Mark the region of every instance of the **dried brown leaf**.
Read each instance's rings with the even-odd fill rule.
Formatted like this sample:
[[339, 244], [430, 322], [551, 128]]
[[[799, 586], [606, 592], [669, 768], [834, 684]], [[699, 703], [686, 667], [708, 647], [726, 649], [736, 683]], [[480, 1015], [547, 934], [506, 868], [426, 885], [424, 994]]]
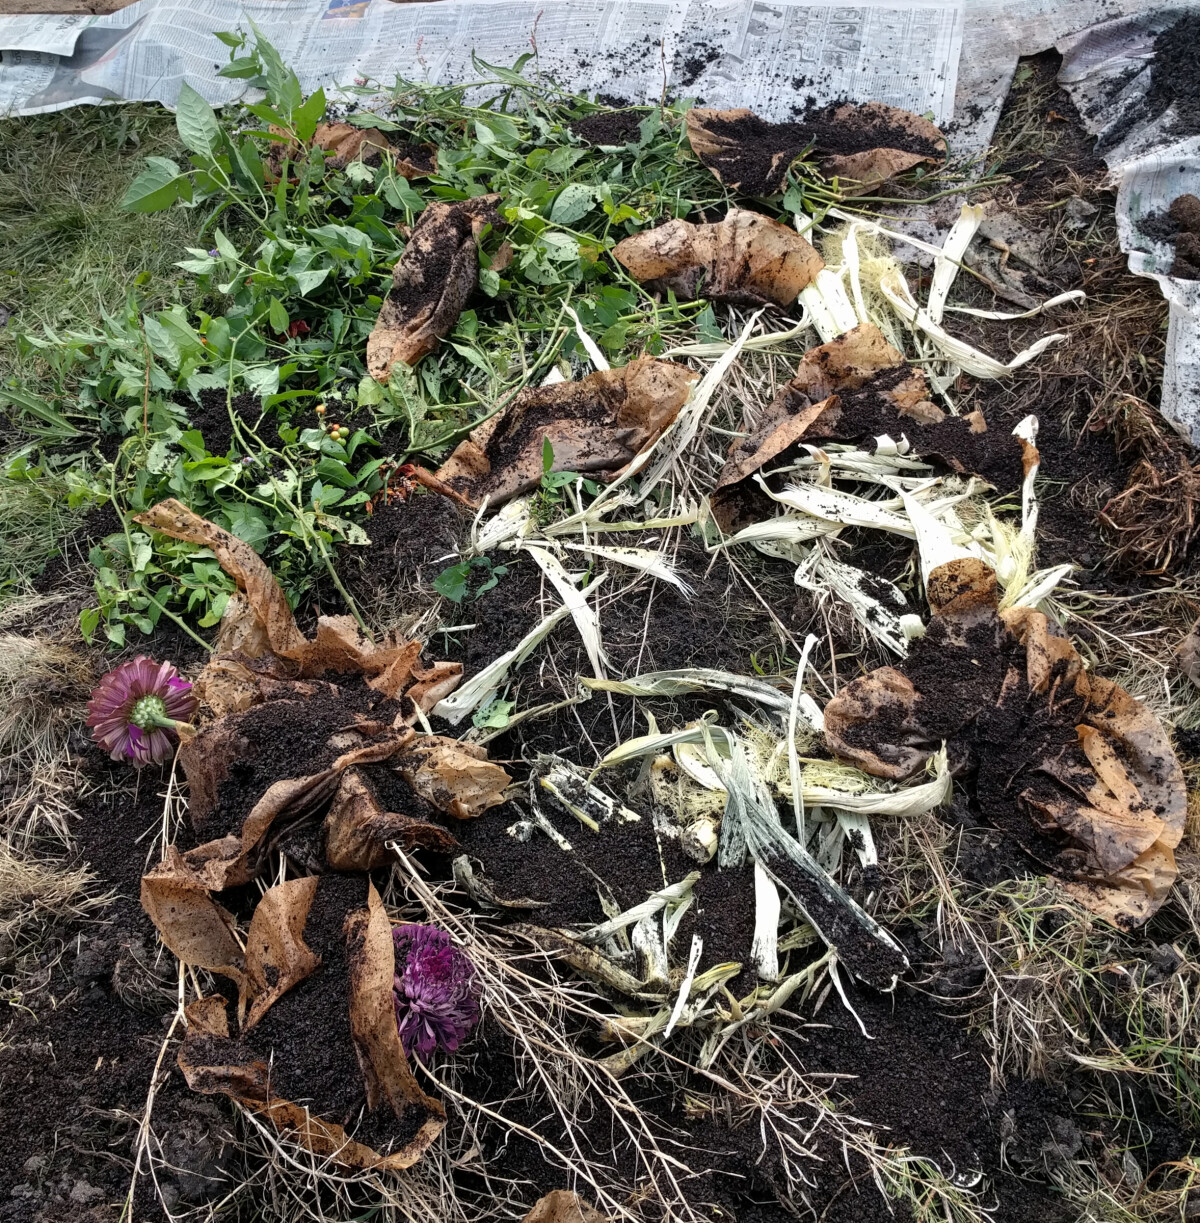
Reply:
[[490, 195], [452, 203], [438, 201], [428, 205], [417, 220], [406, 248], [393, 270], [393, 282], [367, 344], [367, 371], [380, 382], [386, 382], [395, 363], [411, 366], [437, 347], [440, 340], [451, 330], [478, 283], [478, 254], [476, 238], [486, 224], [498, 229], [502, 223], [496, 208], [500, 195]]
[[164, 860], [142, 878], [140, 890], [141, 903], [168, 949], [184, 964], [204, 968], [230, 978], [242, 986], [246, 979], [246, 959], [236, 935], [236, 922], [233, 916], [213, 899], [203, 881], [189, 866], [174, 846], [169, 846]]
[[791, 305], [825, 265], [820, 256], [806, 240], [786, 225], [748, 210], [732, 209], [720, 223], [698, 225], [679, 219], [622, 240], [612, 253], [634, 278], [653, 291], [672, 291], [681, 301], [703, 297], [749, 305]]
[[837, 395], [857, 390], [886, 371], [897, 371], [879, 392], [880, 400], [896, 408], [896, 433], [901, 434], [906, 418], [925, 424], [941, 422], [945, 414], [930, 401], [923, 372], [908, 366], [902, 353], [890, 345], [874, 323], [865, 323], [806, 353], [792, 378], [759, 416], [754, 427], [733, 443], [710, 502], [716, 521], [728, 534], [770, 513], [764, 493], [746, 483], [753, 474], [804, 439], [860, 440], [842, 423], [843, 412]]
[[[722, 110], [695, 107], [686, 118], [688, 141], [701, 162], [725, 185], [749, 195], [773, 195], [784, 189], [788, 167], [805, 152], [814, 157], [826, 178], [838, 178], [845, 193], [858, 195], [894, 176], [923, 163], [936, 164], [945, 158], [947, 144], [939, 129], [923, 117], [878, 102], [862, 104], [847, 103], [822, 109], [795, 122], [769, 123], [745, 108]], [[847, 191], [850, 182], [856, 191]]]
[[458, 846], [455, 838], [443, 827], [414, 817], [406, 813], [385, 811], [371, 787], [357, 770], [349, 769], [343, 775], [324, 823], [326, 861], [331, 868], [338, 871], [372, 870], [386, 864], [392, 856], [387, 847], [388, 842], [397, 841], [407, 850], [420, 847], [448, 854]]
[[413, 1118], [417, 1123], [416, 1134], [405, 1149], [412, 1157], [394, 1167], [405, 1167], [416, 1161], [445, 1126], [445, 1111], [441, 1103], [423, 1093], [409, 1067], [397, 1026], [392, 990], [395, 970], [391, 925], [374, 884], [369, 885], [367, 908], [352, 912], [346, 919], [347, 943], [350, 960], [350, 1014], [351, 1030], [366, 1083], [368, 1107], [372, 1110], [386, 1103], [399, 1119]]
[[486, 496], [493, 507], [538, 486], [543, 474], [544, 441], [549, 441], [555, 455], [552, 470], [615, 474], [655, 440], [676, 417], [698, 376], [681, 365], [642, 357], [619, 369], [598, 371], [577, 382], [566, 382], [522, 391], [505, 410], [481, 424], [455, 450], [435, 475], [476, 505]]
[[317, 875], [281, 882], [267, 890], [260, 899], [252, 916], [246, 942], [246, 979], [245, 998], [238, 1009], [243, 1010], [246, 1000], [250, 1005], [242, 1030], [252, 1029], [275, 1001], [318, 968], [321, 959], [303, 942], [303, 933], [319, 879]]
[[388, 759], [404, 748], [413, 737], [413, 732], [405, 730], [400, 732], [389, 732], [384, 739], [353, 748], [337, 758], [328, 770], [307, 776], [276, 781], [269, 786], [245, 819], [239, 834], [226, 836], [197, 846], [184, 855], [186, 863], [206, 888], [217, 891], [250, 882], [257, 875], [260, 865], [260, 848], [275, 822], [315, 815], [335, 794], [343, 772], [357, 764], [375, 763]]
[[555, 1190], [542, 1197], [523, 1219], [521, 1223], [609, 1223], [608, 1219], [575, 1193], [567, 1190]]
[[[428, 684], [430, 673], [419, 666], [420, 642], [389, 635], [377, 643], [369, 640], [351, 616], [319, 616], [315, 638], [310, 642], [300, 631], [283, 591], [260, 556], [246, 543], [170, 498], [135, 518], [138, 523], [175, 538], [210, 548], [245, 596], [226, 634], [226, 643], [249, 659], [284, 660], [298, 676], [317, 676], [329, 672], [365, 674], [370, 685], [391, 698], [398, 698], [412, 681]], [[218, 671], [204, 674], [203, 687], [212, 680], [217, 701], [234, 705], [253, 696], [244, 669], [226, 669], [218, 682]], [[437, 663], [436, 682], [445, 688], [461, 671], [459, 664]]]
[[415, 792], [440, 811], [460, 819], [474, 818], [486, 810], [503, 802], [503, 794], [512, 780], [504, 769], [487, 759], [486, 749], [478, 745], [440, 736], [418, 736], [396, 759], [395, 766]]

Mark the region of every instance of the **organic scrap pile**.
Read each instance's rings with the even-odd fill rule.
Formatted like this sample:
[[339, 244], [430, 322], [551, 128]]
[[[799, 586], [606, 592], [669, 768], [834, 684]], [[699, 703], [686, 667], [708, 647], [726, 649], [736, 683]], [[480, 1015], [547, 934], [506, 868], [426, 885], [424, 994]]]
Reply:
[[[410, 1166], [438, 1135], [446, 1119], [442, 1106], [420, 1089], [409, 1068], [392, 990], [405, 971], [397, 967], [391, 923], [368, 872], [390, 860], [389, 843], [448, 852], [457, 845], [451, 827], [501, 802], [510, 777], [478, 748], [432, 735], [419, 738], [408, 726], [457, 683], [461, 669], [452, 664], [418, 665], [419, 642], [369, 643], [349, 618], [322, 618], [315, 641], [304, 639], [271, 572], [248, 546], [177, 503], [165, 502], [146, 515], [161, 531], [208, 545], [240, 586], [241, 598], [222, 623], [226, 643], [199, 675], [196, 686], [216, 717], [185, 738], [179, 756], [189, 787], [190, 848], [167, 845], [163, 862], [141, 879], [141, 903], [181, 963], [226, 977], [236, 985], [236, 1008], [217, 992], [195, 999], [187, 1008], [188, 1035], [178, 1057], [189, 1086], [202, 1093], [221, 1093], [266, 1116], [313, 1152], [359, 1168], [398, 1169]], [[271, 871], [278, 853], [296, 875], [263, 890], [241, 939], [235, 918], [217, 899]], [[321, 1038], [325, 1064], [312, 1064], [312, 1026], [317, 1016], [329, 1022]], [[328, 671], [351, 675], [354, 692], [317, 677]], [[406, 811], [386, 809], [396, 790], [404, 796]]]
[[[0, 657], [41, 658], [41, 616], [139, 651], [98, 666], [83, 747], [74, 706], [30, 730], [21, 719], [36, 679], [11, 684], [15, 772], [5, 834], [23, 850], [59, 825], [74, 827], [115, 916], [90, 952], [73, 926], [72, 989], [26, 1006], [0, 1056], [9, 1097], [72, 1077], [105, 1118], [136, 1118], [123, 1218], [217, 1217], [240, 1196], [273, 1223], [332, 1217], [483, 1223], [949, 1220], [1188, 1217], [1199, 1167], [1172, 1114], [1199, 1119], [1195, 835], [1200, 680], [1197, 459], [1147, 404], [1163, 331], [1118, 277], [1099, 181], [1059, 175], [1051, 202], [1016, 199], [1052, 161], [965, 167], [932, 121], [880, 103], [798, 107], [788, 123], [684, 102], [611, 110], [496, 69], [490, 97], [403, 82], [369, 109], [328, 114], [263, 42], [232, 35], [232, 74], [266, 84], [251, 132], [182, 91], [179, 125], [191, 170], [157, 157], [127, 195], [130, 208], [202, 205], [211, 227], [182, 264], [204, 301], [21, 341], [58, 380], [53, 400], [13, 398], [46, 431], [11, 461], [13, 487], [61, 481], [64, 499], [93, 505]], [[15, 1126], [27, 1223], [65, 1217]], [[0, 856], [0, 882], [38, 911], [40, 878]], [[0, 941], [28, 968], [24, 927], [0, 906]], [[1184, 272], [1192, 219], [1185, 198], [1169, 219]], [[97, 607], [70, 577], [70, 554], [88, 557]], [[66, 970], [47, 952], [34, 969], [55, 983]], [[215, 1154], [177, 1183], [192, 1146]], [[35, 683], [68, 669], [48, 652]], [[81, 1127], [63, 1149], [90, 1161]]]

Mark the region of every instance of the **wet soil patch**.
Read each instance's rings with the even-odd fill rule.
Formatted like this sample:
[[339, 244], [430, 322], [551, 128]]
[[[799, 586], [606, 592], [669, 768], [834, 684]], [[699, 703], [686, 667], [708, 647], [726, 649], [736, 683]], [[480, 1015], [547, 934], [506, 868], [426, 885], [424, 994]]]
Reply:
[[[1069, 1119], [1073, 1109], [1061, 1091], [1048, 1086], [1015, 1083], [1011, 1094], [993, 1089], [982, 1042], [968, 1033], [960, 1023], [919, 994], [902, 986], [895, 997], [850, 985], [849, 1000], [873, 1039], [865, 1039], [853, 1015], [836, 1003], [823, 1009], [813, 1025], [803, 1030], [799, 1056], [808, 1072], [855, 1076], [837, 1081], [830, 1086], [833, 1097], [846, 1099], [848, 1111], [878, 1127], [877, 1138], [884, 1145], [906, 1146], [938, 1163], [946, 1175], [981, 1172], [989, 1177], [1000, 1203], [999, 1217], [1010, 1219], [1040, 1219], [1048, 1223], [1067, 1223], [1075, 1217], [1064, 1202], [1045, 1186], [1019, 1179], [1004, 1167], [1005, 1148], [1018, 1135], [1037, 1151], [1057, 1111]], [[1032, 1109], [1022, 1104], [1021, 1096], [1032, 1088], [1042, 1097]]]
[[[87, 1217], [92, 1206], [122, 1201], [130, 1185], [130, 1153], [176, 991], [175, 970], [162, 959], [154, 930], [138, 903], [140, 878], [147, 859], [143, 834], [161, 822], [166, 771], [152, 765], [134, 777], [81, 737], [78, 745], [87, 790], [73, 826], [77, 860], [97, 876], [96, 891], [114, 890], [117, 899], [98, 918], [62, 932], [63, 955], [44, 989], [26, 993], [0, 1048], [0, 1122], [8, 1138], [0, 1157], [0, 1216], [8, 1223], [64, 1223]], [[153, 1125], [173, 1170], [160, 1172], [163, 1195], [171, 1207], [226, 1192], [224, 1140], [219, 1136], [228, 1119], [215, 1104], [191, 1093], [168, 1054], [154, 1108]], [[136, 1195], [137, 1218], [151, 1221], [165, 1219], [148, 1176]]]
[[[540, 568], [530, 559], [507, 560], [507, 572], [496, 585], [476, 598], [467, 598], [448, 614], [453, 624], [474, 625], [457, 633], [439, 634], [438, 657], [463, 663], [465, 679], [477, 673], [496, 658], [512, 649], [542, 618], [543, 581]], [[559, 625], [547, 640], [553, 641], [565, 628]], [[544, 610], [549, 611], [555, 604], [549, 602]]]
[[974, 433], [969, 422], [960, 416], [949, 416], [936, 424], [925, 424], [900, 413], [893, 402], [884, 394], [909, 374], [906, 365], [882, 372], [856, 389], [839, 394], [840, 409], [829, 437], [834, 440], [855, 440], [873, 453], [876, 437], [884, 432], [897, 439], [901, 434], [910, 440], [913, 453], [947, 470], [982, 476], [1002, 492], [1019, 488], [1023, 475], [1020, 446], [1008, 430], [988, 430]]
[[637, 142], [640, 138], [640, 125], [650, 112], [630, 109], [595, 113], [570, 124], [570, 131], [581, 139], [592, 145], [619, 146]]

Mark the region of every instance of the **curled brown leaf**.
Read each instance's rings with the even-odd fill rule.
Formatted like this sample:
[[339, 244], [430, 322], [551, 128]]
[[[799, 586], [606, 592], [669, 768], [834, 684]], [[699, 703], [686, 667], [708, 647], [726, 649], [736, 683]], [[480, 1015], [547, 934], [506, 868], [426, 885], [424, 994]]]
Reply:
[[451, 330], [478, 283], [478, 252], [476, 239], [486, 224], [498, 229], [502, 223], [496, 208], [500, 195], [491, 195], [450, 203], [441, 200], [428, 205], [418, 219], [406, 247], [393, 272], [393, 281], [367, 344], [367, 367], [371, 377], [386, 383], [395, 364], [414, 365]]
[[639, 281], [653, 291], [671, 291], [682, 301], [703, 297], [750, 305], [792, 305], [825, 264], [813, 247], [791, 228], [763, 215], [746, 210], [732, 209], [721, 223], [696, 225], [678, 218], [623, 240], [613, 250], [614, 257]]

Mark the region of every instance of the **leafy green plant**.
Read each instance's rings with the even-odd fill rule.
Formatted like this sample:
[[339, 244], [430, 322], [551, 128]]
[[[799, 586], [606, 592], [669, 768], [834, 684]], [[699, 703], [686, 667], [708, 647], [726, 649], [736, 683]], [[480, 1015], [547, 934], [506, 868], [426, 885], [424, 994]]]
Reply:
[[[716, 325], [710, 306], [654, 300], [607, 255], [617, 240], [665, 218], [724, 208], [730, 196], [690, 153], [681, 120], [683, 107], [647, 108], [636, 138], [619, 148], [590, 146], [572, 132], [573, 123], [598, 109], [592, 102], [531, 83], [516, 69], [477, 64], [483, 83], [467, 101], [467, 88], [397, 83], [350, 89], [348, 123], [396, 135], [396, 145], [436, 146], [436, 169], [410, 182], [397, 171], [396, 154], [384, 151], [375, 163], [337, 164], [311, 141], [328, 108], [322, 90], [308, 97], [274, 48], [253, 30], [220, 35], [231, 51], [223, 74], [262, 91], [262, 99], [217, 112], [185, 84], [175, 113], [182, 158], [157, 150], [127, 189], [123, 206], [135, 216], [179, 208], [202, 216], [197, 243], [180, 252], [181, 300], [147, 309], [134, 286], [123, 305], [84, 327], [50, 326], [16, 335], [13, 342], [39, 377], [0, 388], [0, 399], [32, 443], [29, 463], [61, 464], [79, 483], [78, 502], [108, 500], [122, 515], [126, 530], [93, 549], [97, 603], [83, 612], [82, 628], [121, 645], [129, 628], [148, 633], [164, 614], [204, 629], [216, 623], [229, 588], [201, 551], [129, 528], [131, 517], [172, 496], [261, 550], [294, 603], [318, 580], [330, 581], [357, 615], [337, 575], [337, 550], [366, 543], [364, 506], [382, 486], [378, 466], [422, 454], [429, 463], [558, 360], [580, 364], [585, 355], [564, 308], [569, 305], [610, 356], [657, 351]], [[499, 193], [503, 226], [480, 237], [480, 293], [437, 353], [379, 385], [365, 374], [365, 346], [410, 226], [430, 201], [461, 199], [484, 192]], [[225, 398], [229, 443], [217, 454], [192, 422], [199, 396]], [[556, 514], [578, 476], [548, 470], [535, 509]], [[464, 599], [469, 579], [454, 567], [438, 581]], [[323, 402], [338, 405], [339, 431], [309, 414]], [[504, 572], [498, 565], [486, 571], [485, 588]]]
[[[488, 556], [479, 556], [458, 563], [442, 571], [433, 581], [433, 587], [441, 596], [456, 604], [462, 602], [468, 595], [477, 599], [495, 587], [508, 570], [506, 565], [493, 563]], [[472, 575], [480, 580], [472, 587]]]
[[542, 526], [553, 519], [564, 500], [564, 491], [582, 480], [585, 491], [594, 497], [599, 491], [599, 486], [595, 481], [582, 477], [579, 473], [571, 471], [553, 471], [554, 453], [550, 440], [547, 436], [543, 441], [543, 471], [539, 488], [532, 501], [531, 512], [535, 522]]

